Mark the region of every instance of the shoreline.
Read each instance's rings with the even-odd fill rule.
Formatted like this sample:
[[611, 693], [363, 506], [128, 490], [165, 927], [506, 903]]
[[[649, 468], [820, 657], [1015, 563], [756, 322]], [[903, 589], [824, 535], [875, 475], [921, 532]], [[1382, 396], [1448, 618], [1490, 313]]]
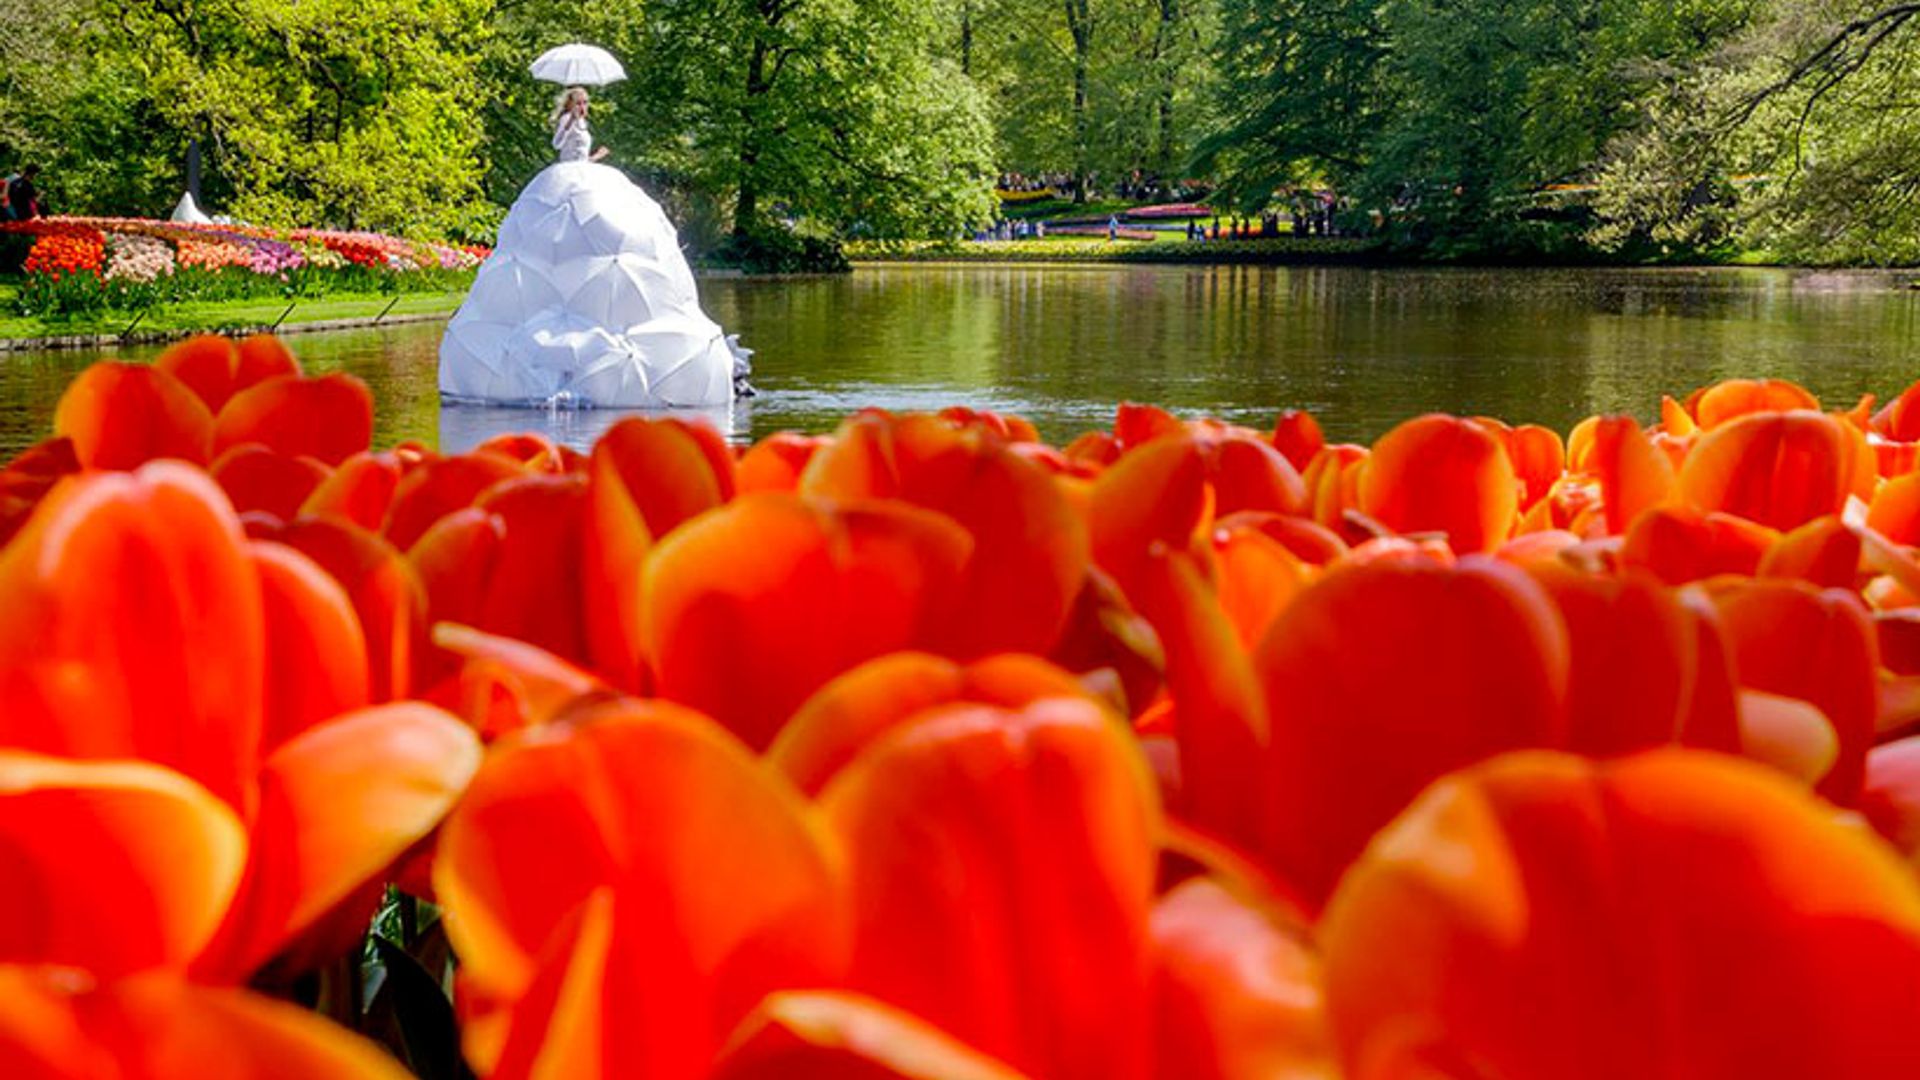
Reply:
[[271, 333], [282, 336], [316, 332], [381, 327], [449, 320], [454, 312], [450, 311], [317, 320], [296, 323], [245, 325], [236, 324], [139, 330], [124, 334], [82, 334], [0, 339], [0, 353], [38, 351], [52, 351], [168, 343], [202, 335], [211, 335], [240, 338], [262, 333]]
[[[1920, 289], [1920, 266], [1827, 265], [1780, 262], [1712, 262], [1658, 263], [1554, 261], [1520, 262], [1420, 261], [1372, 253], [1276, 256], [1270, 255], [1213, 258], [1084, 253], [1028, 253], [948, 251], [938, 253], [849, 255], [855, 268], [895, 266], [977, 266], [1012, 267], [1039, 265], [1097, 267], [1136, 266], [1265, 266], [1310, 268], [1343, 267], [1386, 270], [1459, 271], [1513, 270], [1518, 271], [1685, 272], [1783, 271], [1801, 274], [1876, 275], [1898, 278], [1906, 288]], [[761, 275], [774, 279], [782, 275]]]

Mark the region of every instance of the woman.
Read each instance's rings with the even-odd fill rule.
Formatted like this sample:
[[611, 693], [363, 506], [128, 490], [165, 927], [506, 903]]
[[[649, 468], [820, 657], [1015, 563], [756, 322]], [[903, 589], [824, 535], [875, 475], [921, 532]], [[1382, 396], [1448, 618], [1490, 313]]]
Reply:
[[676, 231], [658, 205], [618, 170], [598, 163], [606, 150], [594, 151], [588, 121], [590, 101], [585, 88], [571, 87], [560, 96], [551, 120], [558, 161], [538, 174], [519, 195], [500, 230], [496, 250], [481, 267], [469, 294], [449, 325], [441, 343], [439, 381], [443, 400], [554, 407], [696, 407], [728, 404], [746, 373], [746, 356], [700, 308], [690, 269], [679, 249]]

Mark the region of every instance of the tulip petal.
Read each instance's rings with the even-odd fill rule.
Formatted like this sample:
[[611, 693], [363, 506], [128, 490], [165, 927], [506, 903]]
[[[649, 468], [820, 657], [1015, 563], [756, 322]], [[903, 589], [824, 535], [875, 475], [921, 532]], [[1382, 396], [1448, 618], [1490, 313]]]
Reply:
[[1855, 484], [1855, 448], [1842, 422], [1816, 412], [1760, 412], [1743, 415], [1707, 432], [1689, 454], [1679, 477], [1679, 492], [1691, 504], [1704, 511], [1723, 511], [1775, 529], [1790, 530], [1823, 515], [1839, 513]]
[[1826, 718], [1839, 742], [1839, 758], [1817, 790], [1824, 796], [1846, 806], [1858, 797], [1863, 780], [1865, 756], [1875, 737], [1878, 707], [1877, 647], [1871, 620], [1857, 595], [1840, 590], [1819, 590], [1795, 581], [1757, 580], [1716, 587], [1712, 594], [1735, 661], [1735, 669], [1742, 687], [1809, 701]]
[[367, 704], [369, 694], [366, 645], [360, 622], [343, 587], [302, 553], [278, 543], [254, 542], [250, 551], [261, 582], [267, 646], [266, 700], [261, 750], [266, 753], [318, 723]]
[[82, 758], [144, 758], [179, 770], [247, 814], [258, 760], [263, 696], [264, 627], [260, 583], [236, 521], [224, 497], [204, 473], [179, 463], [157, 462], [132, 473], [95, 473], [63, 481], [0, 557], [0, 702], [0, 745]]
[[1920, 1005], [1920, 892], [1902, 865], [1879, 842], [1771, 772], [1721, 755], [1664, 749], [1603, 764], [1544, 752], [1510, 755], [1441, 781], [1379, 836], [1341, 886], [1322, 925], [1331, 1016], [1350, 1076], [1468, 1075], [1598, 1080], [1634, 1076], [1685, 1076], [1703, 1080], [1901, 1075], [1920, 1067], [1920, 1045], [1906, 1025]]
[[247, 835], [233, 810], [191, 780], [171, 770], [137, 762], [78, 762], [0, 749], [0, 850], [6, 851], [8, 887], [0, 904], [0, 959], [10, 962], [63, 964], [108, 977], [162, 965], [183, 965], [202, 949], [226, 912], [246, 860]]
[[194, 985], [164, 972], [96, 984], [71, 972], [0, 965], [0, 999], [8, 1004], [0, 1013], [0, 1058], [18, 1080], [84, 1080], [108, 1076], [130, 1080], [171, 1080], [178, 1077], [273, 1077], [277, 1080], [406, 1080], [411, 1075], [382, 1049], [306, 1010], [253, 993]]
[[290, 456], [308, 456], [334, 466], [354, 454], [367, 450], [372, 436], [373, 398], [365, 383], [351, 375], [336, 373], [315, 378], [287, 375], [269, 378], [232, 396], [215, 419], [213, 446], [215, 454], [242, 443], [257, 442]]
[[732, 499], [735, 485], [734, 465], [717, 433], [706, 425], [671, 419], [630, 418], [612, 426], [594, 446], [592, 457], [597, 466], [604, 463], [625, 486], [652, 536], [662, 537], [685, 521]]
[[337, 519], [305, 519], [282, 531], [276, 539], [312, 559], [342, 585], [359, 618], [366, 643], [370, 700], [377, 703], [410, 696], [412, 660], [424, 627], [426, 592], [410, 561], [379, 535]]
[[1359, 854], [1368, 837], [1436, 777], [1504, 750], [1559, 745], [1565, 740], [1569, 647], [1561, 619], [1540, 587], [1515, 567], [1482, 559], [1447, 568], [1429, 560], [1361, 564], [1333, 570], [1300, 594], [1275, 622], [1253, 661], [1265, 688], [1272, 733], [1262, 770], [1215, 777], [1188, 774], [1187, 783], [1257, 783], [1268, 791], [1271, 868], [1314, 902], [1325, 901], [1342, 869]]
[[1151, 919], [1156, 958], [1156, 1075], [1165, 1078], [1272, 1078], [1276, 1080], [1334, 1080], [1338, 1075], [1325, 1014], [1319, 958], [1301, 941], [1285, 933], [1213, 881], [1199, 877], [1180, 885], [1158, 903]]
[[1080, 681], [1044, 659], [1020, 654], [1004, 654], [965, 666], [927, 653], [904, 652], [870, 661], [833, 680], [809, 699], [782, 729], [766, 753], [768, 762], [785, 773], [805, 794], [817, 794], [831, 778], [859, 754], [909, 718], [930, 708], [957, 702], [975, 702], [1014, 709], [1048, 697], [1088, 697]]
[[1534, 577], [1553, 598], [1567, 626], [1571, 660], [1568, 688], [1568, 739], [1563, 748], [1595, 756], [1627, 753], [1673, 742], [1732, 752], [1739, 748], [1736, 701], [1725, 653], [1716, 640], [1710, 648], [1703, 645], [1702, 634], [1718, 637], [1718, 627], [1702, 621], [1677, 593], [1640, 574], [1601, 578], [1557, 563], [1532, 567]]
[[1516, 474], [1501, 439], [1472, 421], [1432, 413], [1401, 424], [1377, 442], [1359, 479], [1358, 509], [1399, 533], [1434, 531], [1445, 533], [1455, 552], [1491, 552], [1511, 535], [1519, 505]]
[[1592, 454], [1589, 467], [1600, 481], [1608, 534], [1621, 535], [1644, 513], [1671, 500], [1677, 491], [1673, 469], [1666, 456], [1656, 449], [1636, 422], [1630, 417], [1601, 418], [1593, 429]]
[[454, 804], [481, 763], [482, 748], [472, 731], [446, 712], [421, 703], [405, 702], [352, 712], [304, 732], [275, 751], [262, 766], [260, 811], [253, 825], [252, 857], [233, 913], [202, 969], [207, 974], [243, 977], [266, 962], [274, 952], [379, 875], [433, 829]]
[[884, 418], [861, 415], [843, 426], [836, 441], [814, 455], [799, 486], [803, 495], [842, 500], [892, 498], [947, 515], [968, 531], [974, 542], [963, 585], [954, 593], [955, 609], [938, 617], [940, 650], [968, 660], [1001, 651], [1045, 652], [1058, 636], [1084, 577], [1087, 558], [1086, 527], [1046, 470], [1023, 457], [989, 429], [958, 427], [937, 417]]
[[304, 516], [333, 517], [376, 532], [381, 530], [402, 475], [402, 466], [395, 453], [358, 453], [344, 461], [314, 488], [300, 505], [297, 513]]
[[289, 350], [274, 336], [262, 334], [251, 336], [237, 343], [228, 338], [215, 335], [201, 335], [169, 346], [156, 360], [153, 366], [177, 377], [202, 399], [211, 414], [217, 415], [234, 394], [272, 377], [301, 374], [300, 366]]
[[88, 367], [70, 383], [55, 408], [53, 434], [70, 439], [79, 463], [93, 469], [131, 469], [154, 459], [175, 458], [199, 464], [209, 460], [214, 432], [214, 417], [188, 387], [162, 370], [144, 365], [101, 361]]
[[[844, 963], [845, 935], [837, 870], [805, 803], [785, 781], [707, 719], [669, 704], [626, 701], [592, 707], [563, 722], [502, 739], [443, 828], [434, 873], [436, 890], [448, 911], [448, 931], [462, 959], [463, 984], [478, 1009], [510, 1008], [531, 990], [541, 966], [538, 959], [583, 902], [608, 887], [615, 899], [612, 948], [638, 950], [628, 955], [685, 958], [657, 968], [635, 963], [622, 975], [645, 985], [638, 999], [671, 1015], [679, 998], [701, 1002], [706, 1019], [632, 1053], [662, 1058], [704, 1048], [705, 1060], [766, 992], [787, 987], [831, 984]], [[474, 1062], [483, 1072], [492, 1064], [483, 1053]]]
[[471, 454], [428, 462], [403, 476], [395, 490], [384, 531], [390, 542], [403, 550], [412, 548], [431, 527], [447, 515], [473, 505], [482, 492], [503, 481], [523, 474], [523, 470], [511, 459], [491, 454]]
[[[969, 538], [949, 517], [896, 504], [841, 506], [779, 494], [745, 496], [682, 527], [654, 548], [644, 570], [644, 642], [660, 695], [711, 714], [755, 747], [764, 747], [801, 702], [831, 678], [872, 657], [922, 644], [932, 636], [931, 618], [946, 608], [970, 549]], [[742, 678], [742, 665], [752, 665], [751, 677]]]
[[1020, 1074], [963, 1044], [919, 1018], [862, 995], [833, 991], [790, 991], [770, 995], [736, 1035], [714, 1070], [715, 1080], [1021, 1080]]
[[311, 458], [286, 455], [257, 444], [242, 444], [225, 451], [209, 468], [209, 472], [227, 495], [237, 513], [264, 512], [285, 521], [293, 518], [308, 495], [325, 480], [329, 471], [323, 464]]
[[1094, 481], [1087, 510], [1092, 558], [1127, 591], [1148, 551], [1157, 543], [1174, 550], [1186, 549], [1210, 512], [1205, 463], [1197, 445], [1185, 437], [1159, 439], [1128, 453]]
[[1141, 1077], [1148, 1057], [1145, 1005], [1150, 959], [1144, 952], [1159, 818], [1144, 762], [1122, 726], [1087, 701], [1048, 700], [1014, 713], [970, 704], [934, 710], [881, 742], [840, 773], [821, 796], [825, 816], [846, 846], [857, 930], [850, 987], [907, 1010], [1027, 1074], [1064, 1079]]

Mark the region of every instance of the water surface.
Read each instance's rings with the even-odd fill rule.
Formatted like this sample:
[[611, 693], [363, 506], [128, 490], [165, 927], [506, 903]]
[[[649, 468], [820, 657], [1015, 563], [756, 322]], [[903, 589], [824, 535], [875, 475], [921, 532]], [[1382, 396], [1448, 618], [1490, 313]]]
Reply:
[[[1056, 441], [1109, 421], [1116, 402], [1134, 399], [1266, 427], [1281, 407], [1309, 408], [1336, 439], [1370, 440], [1398, 421], [1429, 410], [1485, 414], [1564, 429], [1600, 410], [1653, 417], [1660, 397], [1731, 375], [1780, 376], [1802, 382], [1832, 406], [1849, 405], [1864, 391], [1888, 397], [1919, 377], [1920, 298], [1903, 275], [1769, 270], [1499, 270], [1225, 267], [919, 266], [864, 267], [849, 276], [787, 280], [707, 279], [700, 286], [708, 312], [754, 349], [760, 397], [710, 415], [736, 439], [788, 428], [819, 432], [862, 405], [913, 411], [960, 403], [1024, 414]], [[434, 386], [439, 323], [295, 336], [289, 341], [311, 371], [347, 370], [368, 381], [378, 399], [378, 444], [411, 438], [457, 450], [500, 431], [532, 429], [582, 447], [621, 415], [439, 407]], [[43, 435], [65, 382], [100, 353], [0, 353], [0, 453], [9, 454]], [[129, 359], [151, 358], [157, 347], [120, 350]]]

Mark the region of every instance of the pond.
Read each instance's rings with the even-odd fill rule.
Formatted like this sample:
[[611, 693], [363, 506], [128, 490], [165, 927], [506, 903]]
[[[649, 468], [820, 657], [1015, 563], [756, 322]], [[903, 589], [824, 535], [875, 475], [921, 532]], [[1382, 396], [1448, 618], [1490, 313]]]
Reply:
[[[1862, 392], [1894, 395], [1919, 376], [1920, 295], [1902, 274], [1763, 270], [1592, 270], [906, 265], [863, 268], [848, 276], [786, 280], [706, 279], [700, 285], [708, 312], [754, 349], [759, 396], [712, 417], [736, 439], [755, 438], [784, 427], [818, 432], [862, 405], [913, 411], [960, 403], [1026, 415], [1055, 441], [1108, 422], [1121, 400], [1148, 401], [1266, 428], [1282, 407], [1310, 408], [1334, 439], [1369, 440], [1404, 418], [1435, 409], [1566, 428], [1585, 415], [1606, 410], [1653, 418], [1660, 398], [1727, 376], [1779, 376], [1801, 381], [1831, 406], [1850, 406]], [[290, 342], [311, 371], [348, 370], [369, 382], [379, 403], [379, 445], [411, 437], [458, 450], [500, 431], [535, 430], [581, 446], [619, 415], [439, 407], [434, 383], [439, 323], [295, 336]], [[64, 384], [97, 353], [0, 353], [0, 456], [42, 437]], [[150, 358], [158, 347], [124, 349], [127, 358]]]

